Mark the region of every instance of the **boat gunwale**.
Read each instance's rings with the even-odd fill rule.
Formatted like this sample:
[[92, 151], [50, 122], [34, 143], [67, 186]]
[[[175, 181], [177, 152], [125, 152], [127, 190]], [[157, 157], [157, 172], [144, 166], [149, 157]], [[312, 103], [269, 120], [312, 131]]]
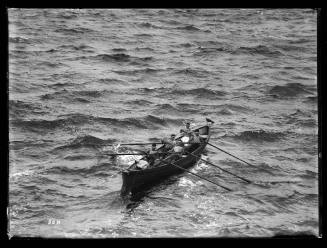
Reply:
[[[144, 170], [128, 169], [124, 170], [122, 173], [131, 174], [135, 174], [133, 175], [147, 173], [153, 172], [157, 170], [161, 170], [162, 168], [166, 168], [171, 167], [171, 163], [167, 162], [164, 165], [156, 167], [143, 169]], [[203, 125], [192, 130], [194, 131], [200, 129], [204, 127], [208, 127], [208, 136], [202, 144], [196, 149], [190, 153], [189, 154], [189, 155], [185, 157], [181, 157], [181, 158], [173, 162], [175, 164], [190, 157], [191, 155], [195, 156], [197, 155], [193, 155], [200, 150], [200, 149], [204, 150], [204, 149], [208, 143], [210, 138], [210, 126], [206, 125]], [[164, 162], [170, 157], [166, 157], [168, 158], [163, 159], [162, 162]], [[178, 138], [180, 138], [179, 136]], [[160, 149], [159, 147], [158, 149]]]

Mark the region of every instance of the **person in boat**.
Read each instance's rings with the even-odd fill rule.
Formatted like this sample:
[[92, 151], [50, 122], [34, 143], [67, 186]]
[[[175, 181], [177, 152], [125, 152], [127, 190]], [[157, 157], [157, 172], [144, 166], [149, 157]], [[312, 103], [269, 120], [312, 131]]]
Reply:
[[193, 136], [191, 132], [188, 132], [183, 129], [181, 129], [180, 132], [181, 140], [186, 148], [187, 147], [191, 144], [188, 143], [191, 141], [191, 137]]
[[135, 161], [133, 165], [132, 164], [133, 168], [135, 166], [136, 169], [142, 170], [147, 168], [153, 164], [157, 157], [156, 144], [152, 144], [151, 150], [148, 151], [143, 158], [138, 161]]
[[178, 141], [177, 139], [176, 144], [173, 149], [174, 154], [179, 157], [182, 156], [183, 156], [185, 147], [183, 141], [179, 140]]
[[186, 135], [190, 135], [188, 134], [192, 133], [192, 131], [190, 127], [190, 122], [186, 122], [185, 125], [185, 127], [186, 128], [182, 129]]
[[161, 142], [165, 144], [165, 151], [168, 151], [173, 149], [173, 148], [176, 144], [176, 139], [175, 141], [176, 136], [175, 134], [171, 134], [170, 138], [168, 139], [161, 140], [163, 141]]
[[156, 145], [157, 144], [153, 143], [150, 151], [148, 152], [146, 157], [147, 157], [148, 162], [150, 166], [153, 165], [154, 161], [158, 158], [158, 153], [156, 149]]
[[199, 130], [197, 130], [199, 129], [195, 130], [193, 135], [191, 143], [200, 144], [202, 142], [201, 138], [199, 134]]

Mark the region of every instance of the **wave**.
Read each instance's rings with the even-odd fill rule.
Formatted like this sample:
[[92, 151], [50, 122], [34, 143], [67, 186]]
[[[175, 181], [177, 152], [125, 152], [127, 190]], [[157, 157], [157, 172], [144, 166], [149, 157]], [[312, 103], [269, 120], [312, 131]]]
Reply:
[[156, 73], [160, 71], [161, 71], [161, 69], [145, 68], [143, 69], [126, 70], [113, 71], [116, 73], [120, 75], [133, 75], [141, 73], [142, 74], [151, 74]]
[[139, 27], [150, 28], [160, 29], [163, 27], [158, 26], [148, 22], [143, 22], [137, 25], [141, 26]]
[[12, 118], [20, 118], [34, 114], [35, 115], [42, 115], [46, 113], [47, 113], [44, 108], [40, 105], [33, 104], [18, 100], [9, 100], [8, 104], [9, 108], [9, 116]]
[[57, 47], [56, 51], [63, 50], [67, 50], [84, 51], [94, 51], [94, 48], [90, 46], [83, 44], [79, 44], [81, 45], [62, 45], [58, 47]]
[[185, 48], [189, 48], [195, 45], [191, 44], [192, 43], [183, 43], [178, 45], [178, 46]]
[[45, 67], [56, 68], [61, 66], [65, 66], [65, 64], [58, 62], [52, 63], [54, 62], [45, 61], [43, 61], [37, 64], [39, 67]]
[[171, 90], [170, 89], [162, 87], [158, 88], [149, 88], [146, 87], [142, 88], [138, 88], [136, 91], [142, 94], [147, 94], [162, 93], [167, 93]]
[[58, 19], [59, 18], [68, 19], [68, 20], [77, 18], [78, 16], [78, 15], [74, 13], [60, 12], [57, 14]]
[[42, 149], [46, 147], [51, 147], [54, 143], [54, 141], [52, 140], [48, 140], [40, 139], [38, 140], [10, 140], [9, 143], [9, 149], [12, 150], [17, 150], [29, 148], [38, 149]]
[[304, 113], [303, 111], [299, 110], [297, 110], [297, 111], [291, 114], [285, 115], [285, 119], [287, 124], [294, 124], [307, 127], [315, 127], [317, 124], [317, 120], [311, 117], [314, 115], [311, 113]]
[[246, 142], [252, 141], [257, 142], [274, 142], [279, 140], [285, 136], [287, 134], [280, 132], [272, 132], [261, 130], [257, 130], [259, 131], [244, 131], [239, 134], [233, 135], [225, 135], [222, 137], [229, 137], [233, 139], [235, 139]]
[[55, 30], [55, 32], [67, 34], [68, 35], [81, 34], [93, 32], [93, 30], [83, 27], [79, 27], [75, 28], [59, 28]]
[[[58, 100], [63, 101], [61, 100], [66, 100], [70, 102], [73, 100], [89, 102], [88, 99], [83, 99], [86, 98], [98, 98], [102, 96], [106, 93], [108, 93], [111, 91], [101, 90], [103, 91], [91, 90], [71, 91], [64, 89], [64, 90], [46, 94], [40, 96], [41, 100]], [[52, 86], [57, 87], [61, 87], [62, 85], [57, 84]], [[63, 84], [63, 86], [67, 86], [66, 82], [61, 84]]]
[[128, 55], [124, 53], [119, 53], [115, 54], [104, 54], [96, 55], [95, 58], [98, 58], [105, 61], [110, 61], [125, 62], [130, 60], [131, 56]]
[[177, 108], [180, 112], [197, 113], [198, 113], [199, 109], [201, 106], [197, 104], [180, 103], [178, 105], [177, 103]]
[[147, 100], [140, 99], [138, 100], [129, 101], [126, 103], [135, 106], [133, 105], [146, 106], [153, 104], [153, 103]]
[[49, 131], [61, 128], [66, 128], [70, 126], [80, 126], [88, 124], [95, 124], [95, 123], [113, 127], [124, 128], [129, 127], [133, 128], [146, 129], [156, 129], [162, 126], [176, 125], [180, 125], [183, 123], [183, 119], [161, 118], [157, 117], [153, 115], [148, 115], [143, 117], [118, 119], [106, 117], [97, 117], [89, 115], [77, 114], [68, 114], [57, 117], [59, 119], [52, 120], [38, 119], [34, 120], [30, 120], [18, 119], [10, 121], [10, 124], [15, 127], [26, 129], [33, 132], [38, 132]]
[[145, 65], [147, 61], [148, 62], [149, 62], [153, 60], [153, 57], [149, 56], [147, 57], [143, 57], [131, 56], [125, 53], [116, 53], [112, 54], [100, 54], [95, 56], [87, 57], [85, 58], [94, 58], [102, 61], [109, 62], [128, 62], [132, 64], [138, 64]]
[[304, 102], [312, 104], [318, 104], [318, 97], [316, 96], [309, 96], [305, 98]]
[[[58, 89], [62, 89], [64, 88], [65, 90], [65, 87], [74, 87], [75, 85], [74, 83], [70, 82], [61, 82], [63, 83], [58, 83], [52, 84], [48, 86], [49, 88]], [[47, 94], [42, 96], [41, 95], [41, 100], [43, 96], [46, 98], [48, 97], [45, 95], [50, 95], [52, 94]]]
[[[174, 89], [161, 87], [159, 88], [148, 88], [144, 87], [146, 88], [138, 88], [137, 91], [143, 94], [160, 94], [163, 96], [169, 95], [172, 96], [193, 96], [199, 98], [215, 98], [224, 96], [228, 93], [226, 93], [222, 91], [205, 88], [184, 89]], [[181, 104], [180, 106], [185, 107], [190, 107], [191, 105], [186, 106], [186, 105]]]
[[287, 41], [291, 44], [302, 44], [307, 43], [312, 41], [312, 40], [304, 38], [299, 38], [299, 39]]
[[228, 109], [221, 109], [223, 110], [219, 110], [218, 113], [222, 115], [233, 115], [233, 111], [232, 111]]
[[277, 44], [273, 46], [283, 51], [290, 52], [300, 52], [302, 53], [307, 51], [305, 50], [309, 50], [308, 49], [302, 46], [298, 46], [287, 44]]
[[84, 147], [92, 147], [94, 148], [112, 144], [117, 140], [115, 139], [108, 139], [104, 140], [93, 136], [91, 135], [84, 135], [86, 136], [81, 136], [74, 139], [69, 142], [68, 144], [54, 148], [57, 150], [60, 149], [74, 149]]
[[194, 31], [200, 31], [202, 30], [198, 28], [193, 25], [184, 25], [186, 26], [182, 26], [175, 28], [179, 30]]
[[120, 52], [120, 53], [128, 51], [124, 48], [112, 48], [114, 49], [110, 49], [114, 52]]
[[9, 43], [20, 43], [29, 44], [30, 42], [31, 41], [27, 38], [19, 37], [19, 36], [17, 37], [9, 37]]
[[264, 45], [257, 45], [259, 46], [249, 47], [240, 47], [232, 52], [232, 54], [237, 54], [235, 55], [244, 54], [257, 55], [272, 56], [276, 57], [277, 56], [283, 55], [283, 53], [277, 50], [275, 50]]
[[109, 167], [107, 162], [102, 164], [96, 165], [86, 168], [71, 168], [63, 166], [56, 166], [46, 169], [47, 173], [63, 175], [69, 175], [88, 176], [93, 175], [100, 172], [105, 172], [109, 173], [108, 170]]
[[193, 53], [196, 56], [203, 56], [218, 52], [230, 52], [230, 49], [222, 47], [198, 47], [198, 50], [200, 50]]
[[135, 34], [135, 36], [143, 38], [149, 38], [153, 37], [153, 35], [145, 33], [139, 33]]
[[182, 125], [183, 123], [183, 119], [179, 119], [165, 118], [161, 118], [151, 115], [147, 115], [144, 119], [146, 122], [156, 124], [161, 126], [176, 125]]
[[148, 51], [156, 51], [152, 48], [148, 47], [136, 47], [135, 50], [138, 51], [145, 51], [143, 50]]
[[220, 105], [213, 105], [213, 108], [216, 110], [218, 110], [218, 113], [225, 115], [231, 115], [235, 113], [233, 112], [242, 113], [247, 113], [251, 110], [246, 107], [241, 106], [233, 104], [224, 104]]
[[280, 86], [273, 86], [268, 92], [269, 95], [280, 98], [295, 97], [299, 95], [306, 94], [312, 94], [314, 90], [314, 87], [304, 85], [300, 83], [287, 83], [286, 85]]
[[170, 104], [157, 104], [155, 107], [158, 109], [156, 110], [160, 110], [173, 111], [179, 111], [178, 109], [174, 107]]
[[185, 90], [179, 89], [174, 90], [169, 94], [177, 95], [181, 95], [185, 96], [186, 95], [190, 95], [195, 96], [200, 98], [213, 97], [221, 97], [226, 95], [226, 93], [222, 91], [215, 90], [206, 88], [196, 88], [194, 89]]
[[313, 171], [307, 170], [305, 170], [305, 174], [299, 175], [300, 178], [301, 176], [301, 178], [310, 180], [311, 179], [313, 180], [318, 178], [318, 173]]
[[201, 77], [207, 77], [210, 72], [205, 70], [200, 69], [184, 68], [186, 69], [175, 70], [174, 73], [177, 74], [185, 74], [189, 76], [199, 77], [203, 78]]

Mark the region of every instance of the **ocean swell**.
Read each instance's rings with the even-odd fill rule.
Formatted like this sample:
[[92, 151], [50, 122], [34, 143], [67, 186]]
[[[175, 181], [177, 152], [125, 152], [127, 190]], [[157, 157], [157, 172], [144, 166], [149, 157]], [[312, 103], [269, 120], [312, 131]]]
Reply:
[[255, 142], [274, 142], [278, 141], [283, 138], [286, 134], [282, 132], [276, 132], [260, 130], [256, 130], [258, 131], [244, 131], [238, 134], [232, 135], [226, 135], [223, 137], [227, 137], [241, 141], [246, 142], [254, 141]]
[[312, 87], [304, 85], [300, 83], [288, 83], [285, 85], [279, 86], [281, 85], [273, 86], [269, 91], [268, 89], [268, 94], [278, 98], [280, 98], [295, 97], [302, 94], [312, 94], [314, 89]]

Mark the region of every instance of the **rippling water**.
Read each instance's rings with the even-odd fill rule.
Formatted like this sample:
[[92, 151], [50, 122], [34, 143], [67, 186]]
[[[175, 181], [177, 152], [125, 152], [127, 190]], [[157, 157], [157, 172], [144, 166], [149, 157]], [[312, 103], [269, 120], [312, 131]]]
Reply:
[[[317, 92], [316, 13], [309, 9], [292, 10], [264, 9], [202, 9], [198, 10], [156, 9], [152, 10], [134, 9], [121, 10], [91, 9], [9, 9], [9, 102], [10, 176], [9, 180], [10, 234], [18, 236], [67, 237], [220, 237], [269, 236], [300, 233], [318, 235]], [[149, 141], [176, 133], [186, 119], [197, 123], [203, 121], [206, 116], [217, 122], [210, 142], [260, 167], [250, 167], [208, 146], [204, 158], [254, 182], [248, 184], [203, 163], [196, 164], [191, 171], [232, 188], [231, 193], [187, 174], [173, 177], [157, 186], [136, 202], [125, 202], [118, 196], [122, 182], [120, 170], [127, 166], [128, 157], [114, 159], [104, 155], [118, 142]]]

